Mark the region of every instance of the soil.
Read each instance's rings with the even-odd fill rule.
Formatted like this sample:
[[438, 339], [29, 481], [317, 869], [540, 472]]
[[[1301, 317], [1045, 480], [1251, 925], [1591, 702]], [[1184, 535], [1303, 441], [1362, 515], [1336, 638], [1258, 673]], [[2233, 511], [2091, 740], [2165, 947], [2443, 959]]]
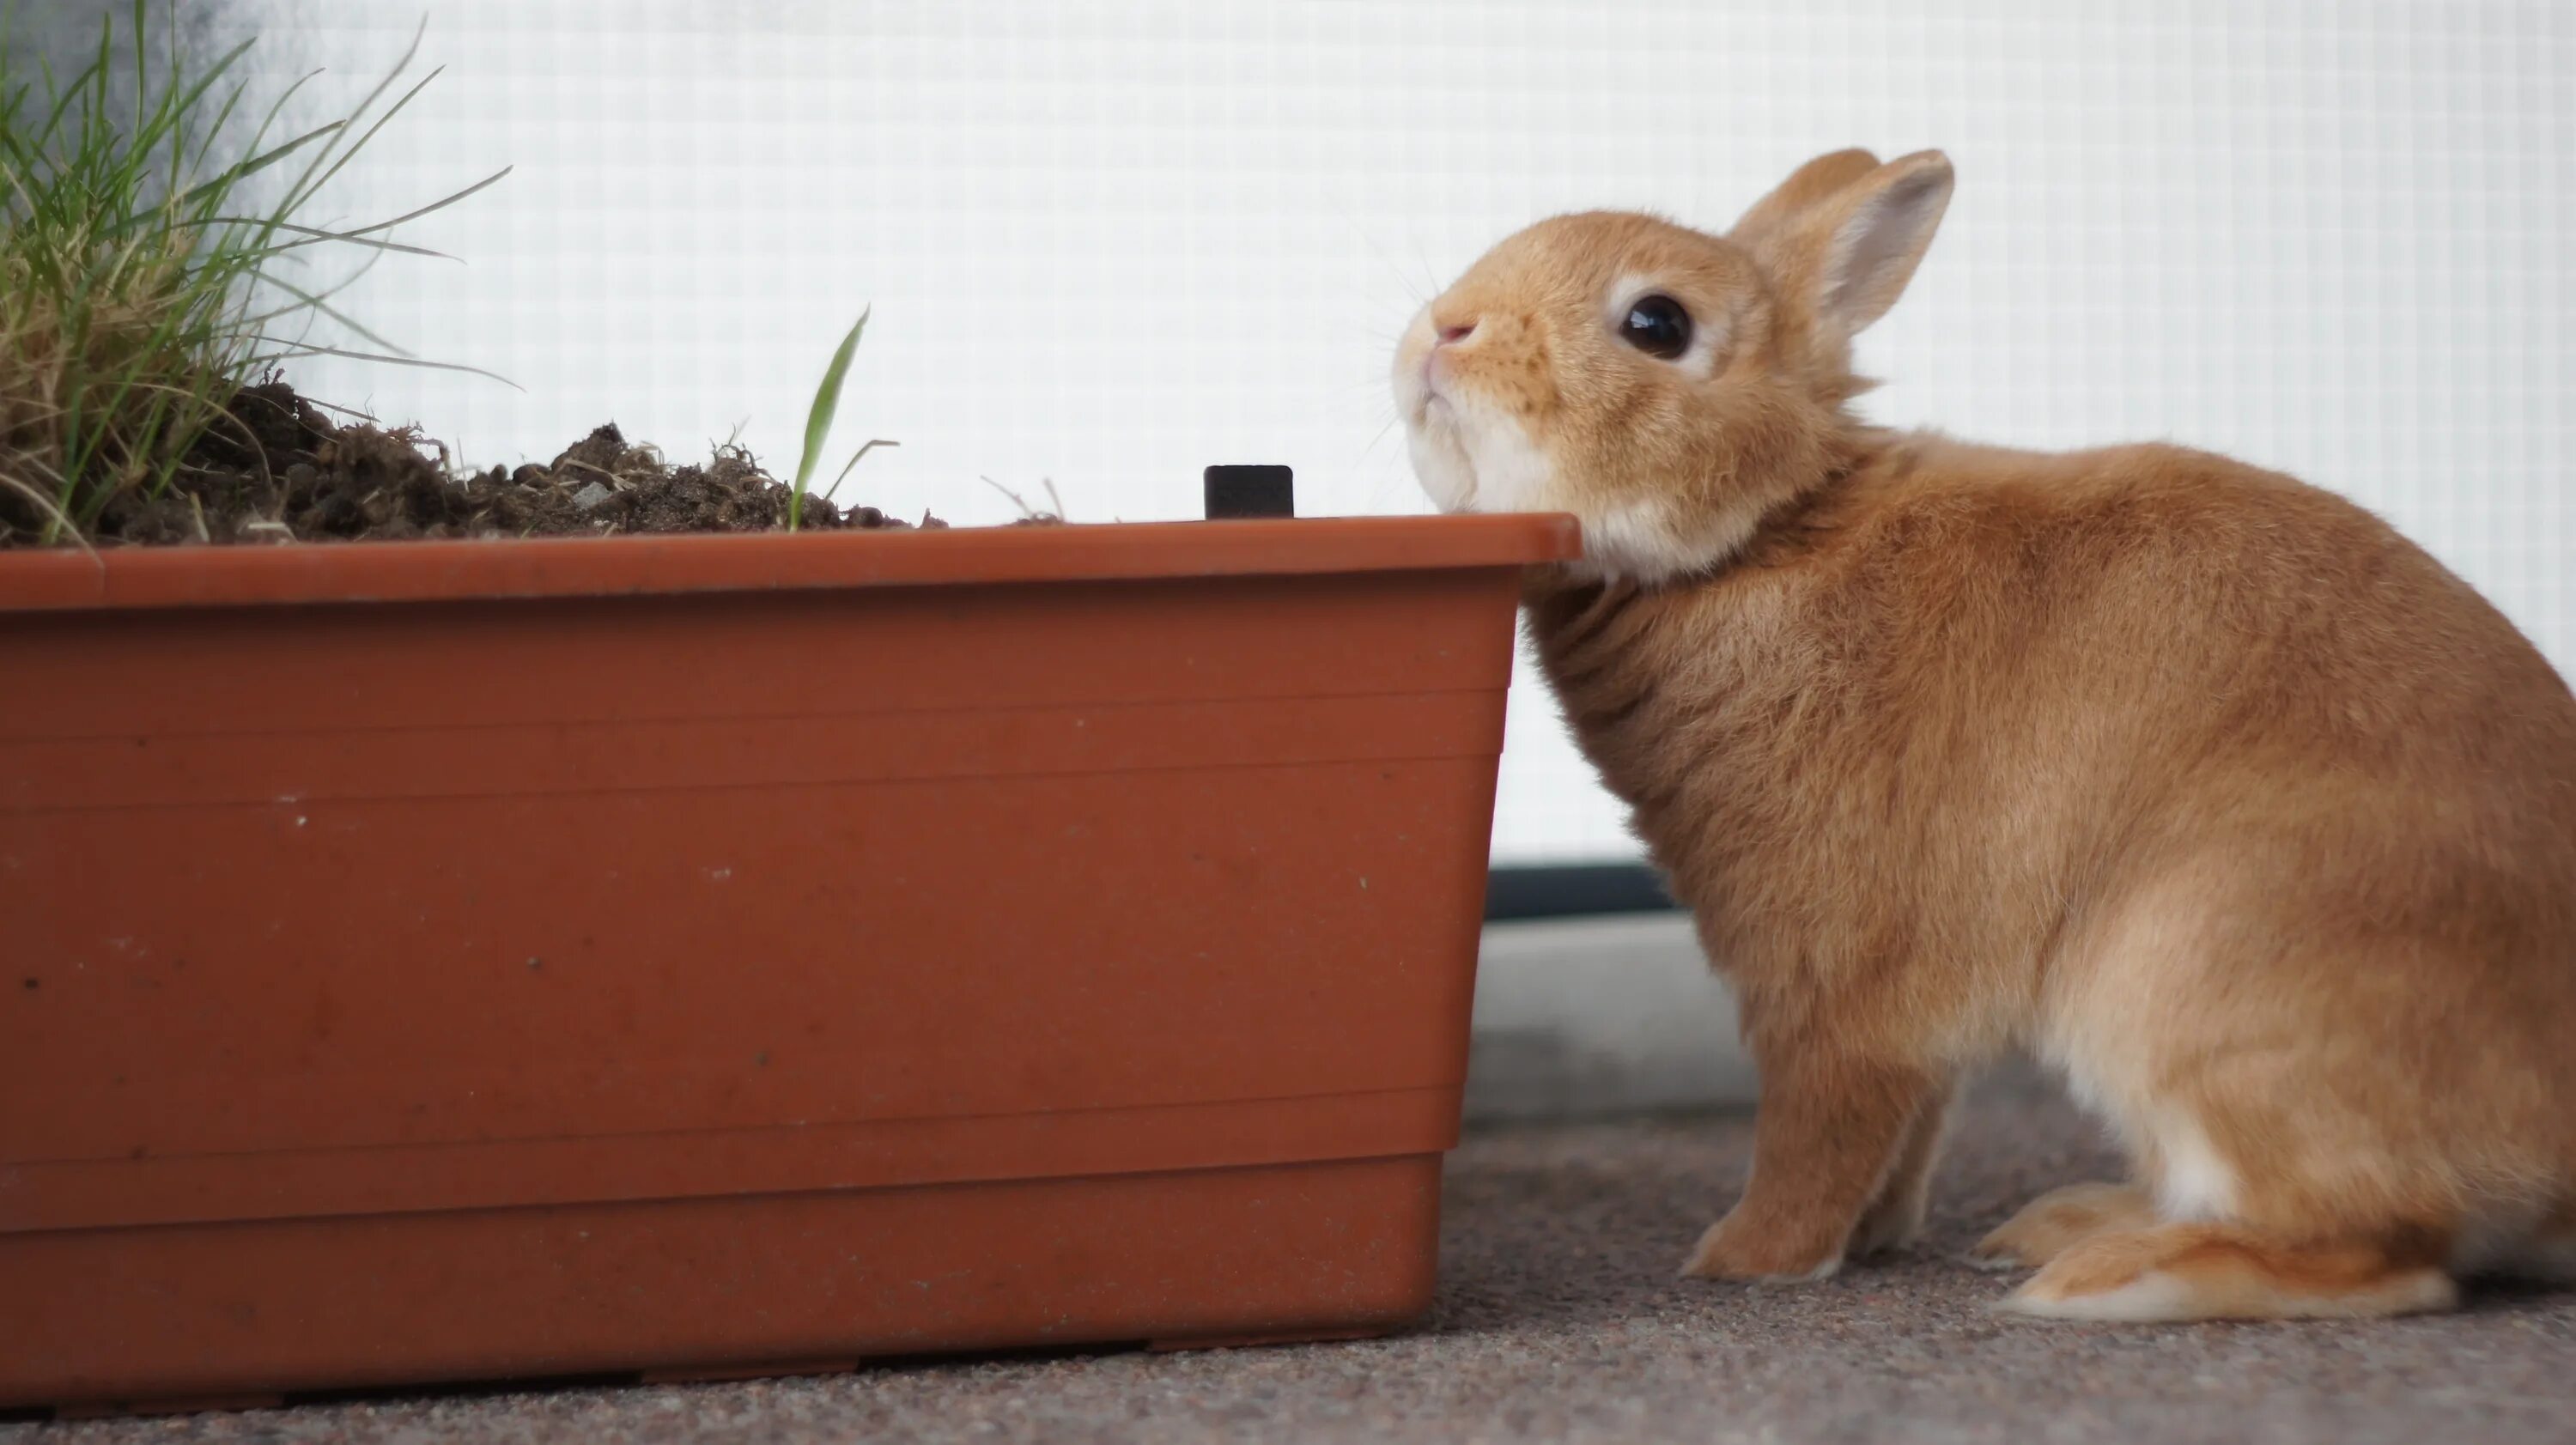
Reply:
[[[673, 467], [656, 447], [628, 441], [614, 424], [601, 425], [546, 464], [454, 474], [447, 464], [449, 449], [415, 429], [339, 423], [280, 380], [239, 391], [228, 409], [235, 425], [217, 426], [189, 453], [170, 488], [157, 498], [128, 494], [112, 502], [91, 534], [95, 545], [211, 544], [762, 531], [785, 527], [790, 490], [739, 446], [719, 446], [705, 463]], [[931, 515], [910, 523], [864, 505], [844, 509], [809, 493], [799, 526], [812, 530], [940, 528], [947, 525]], [[12, 496], [0, 491], [0, 548], [34, 539], [37, 519], [15, 514]]]

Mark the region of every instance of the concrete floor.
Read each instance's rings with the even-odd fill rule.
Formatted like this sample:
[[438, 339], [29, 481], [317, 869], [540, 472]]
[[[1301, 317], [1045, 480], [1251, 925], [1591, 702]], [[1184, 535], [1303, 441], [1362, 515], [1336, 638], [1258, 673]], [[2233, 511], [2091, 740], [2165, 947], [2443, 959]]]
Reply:
[[1896, 1437], [1932, 1441], [2568, 1441], [2576, 1438], [2576, 1295], [2486, 1290], [2458, 1315], [2368, 1324], [2117, 1328], [2037, 1324], [1995, 1317], [1983, 1307], [2007, 1285], [1947, 1260], [2033, 1192], [2109, 1171], [2094, 1134], [2049, 1092], [2008, 1081], [1982, 1090], [1968, 1105], [1940, 1178], [1932, 1237], [1910, 1258], [1799, 1289], [1751, 1291], [1672, 1279], [1680, 1255], [1742, 1183], [1750, 1132], [1744, 1119], [1518, 1126], [1473, 1136], [1451, 1161], [1441, 1301], [1434, 1321], [1410, 1337], [1356, 1343], [1175, 1355], [1121, 1354], [878, 1368], [847, 1376], [710, 1386], [577, 1390], [0, 1429], [4, 1445], [132, 1445], [160, 1441], [1049, 1441], [1843, 1441]]
[[1709, 967], [1687, 914], [1671, 913], [1509, 922], [1487, 926], [1480, 948], [1464, 1109], [1470, 1126], [1749, 1109], [1758, 1095], [1758, 1075], [1740, 1040], [1733, 1000]]

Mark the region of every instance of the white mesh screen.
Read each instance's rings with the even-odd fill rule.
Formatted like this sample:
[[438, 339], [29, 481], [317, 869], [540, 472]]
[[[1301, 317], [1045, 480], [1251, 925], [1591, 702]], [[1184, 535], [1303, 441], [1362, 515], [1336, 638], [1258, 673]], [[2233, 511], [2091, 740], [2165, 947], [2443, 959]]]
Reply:
[[[341, 215], [388, 215], [512, 162], [500, 188], [405, 232], [469, 263], [388, 262], [346, 304], [425, 355], [500, 370], [527, 391], [435, 373], [307, 364], [299, 382], [458, 442], [476, 462], [547, 456], [604, 418], [685, 454], [735, 430], [776, 469], [790, 468], [812, 382], [858, 308], [876, 309], [845, 403], [841, 445], [887, 436], [842, 495], [973, 522], [1010, 514], [979, 474], [1028, 492], [1052, 478], [1076, 519], [1191, 516], [1208, 461], [1291, 462], [1306, 512], [1418, 510], [1382, 386], [1386, 349], [1418, 297], [1508, 230], [1557, 208], [1629, 204], [1717, 227], [1801, 158], [1843, 144], [1949, 150], [1962, 189], [1913, 293], [1863, 345], [1877, 417], [2033, 446], [2171, 437], [2295, 471], [2382, 510], [2489, 593], [2565, 667], [2576, 659], [2568, 485], [2576, 6], [2400, 0], [2169, 0], [1936, 7], [1849, 0], [1767, 4], [1253, 3], [674, 3], [670, 0], [432, 0], [425, 58], [450, 68], [337, 189]], [[1511, 861], [1616, 855], [1633, 847], [1534, 684], [1517, 693], [1495, 851]], [[281, 74], [323, 63], [322, 93], [345, 99], [400, 52], [420, 0], [271, 4], [262, 63]]]

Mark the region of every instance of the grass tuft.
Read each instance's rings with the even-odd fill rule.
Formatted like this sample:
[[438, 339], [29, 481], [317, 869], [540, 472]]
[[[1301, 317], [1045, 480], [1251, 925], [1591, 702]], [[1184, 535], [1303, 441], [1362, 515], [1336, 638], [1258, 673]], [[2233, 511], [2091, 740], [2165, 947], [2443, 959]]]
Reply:
[[[393, 219], [348, 228], [305, 221], [315, 197], [438, 73], [386, 100], [416, 58], [420, 37], [356, 108], [332, 122], [281, 137], [278, 126], [302, 79], [271, 98], [240, 161], [215, 154], [250, 96], [239, 71], [248, 40], [192, 72], [178, 42], [179, 25], [157, 65], [146, 36], [147, 0], [135, 0], [125, 37], [111, 16], [88, 63], [65, 78], [12, 44], [7, 9], [0, 9], [0, 544], [31, 528], [39, 542], [78, 541], [122, 493], [158, 495], [170, 487], [190, 450], [212, 429], [232, 425], [226, 409], [237, 391], [286, 359], [322, 355], [476, 372], [410, 356], [335, 307], [331, 298], [383, 255], [436, 255], [386, 234], [497, 183], [504, 171]], [[315, 247], [362, 253], [365, 263], [334, 284], [312, 280]], [[134, 104], [112, 102], [111, 71], [123, 45], [131, 48]], [[375, 351], [321, 345], [307, 339], [317, 321], [335, 322]]]

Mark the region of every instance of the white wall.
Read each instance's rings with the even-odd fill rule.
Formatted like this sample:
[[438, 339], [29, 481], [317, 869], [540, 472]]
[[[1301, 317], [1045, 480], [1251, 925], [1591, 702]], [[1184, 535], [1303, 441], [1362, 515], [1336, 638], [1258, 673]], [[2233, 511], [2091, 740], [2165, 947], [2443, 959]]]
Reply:
[[[1221, 459], [1294, 463], [1307, 512], [1418, 510], [1381, 382], [1386, 348], [1418, 299], [1506, 231], [1557, 208], [1638, 205], [1718, 227], [1794, 162], [1840, 144], [1949, 150], [1962, 181], [1945, 233], [1909, 297], [1863, 346], [1878, 418], [2036, 446], [2166, 437], [2225, 449], [2341, 489], [2390, 516], [2486, 590], [2566, 668], [2576, 661], [2576, 516], [2570, 508], [2576, 9], [2562, 0], [2162, 0], [1921, 6], [1890, 0], [1782, 0], [1768, 4], [1308, 3], [682, 3], [678, 0], [431, 0], [425, 56], [450, 68], [351, 174], [334, 209], [383, 216], [513, 162], [508, 182], [406, 234], [469, 262], [387, 264], [352, 294], [361, 313], [426, 355], [498, 369], [527, 391], [429, 373], [308, 365], [301, 383], [457, 440], [477, 462], [548, 455], [603, 418], [685, 454], [733, 430], [784, 470], [815, 376], [851, 315], [876, 307], [845, 406], [844, 442], [894, 436], [843, 495], [974, 522], [1009, 514], [979, 474], [1025, 489], [1051, 477], [1077, 520], [1193, 515], [1199, 467]], [[1620, 826], [1533, 685], [1517, 694], [1496, 853], [1517, 860], [1627, 852]], [[345, 96], [400, 51], [420, 0], [251, 0], [271, 18], [264, 64], [327, 63], [324, 93]]]

